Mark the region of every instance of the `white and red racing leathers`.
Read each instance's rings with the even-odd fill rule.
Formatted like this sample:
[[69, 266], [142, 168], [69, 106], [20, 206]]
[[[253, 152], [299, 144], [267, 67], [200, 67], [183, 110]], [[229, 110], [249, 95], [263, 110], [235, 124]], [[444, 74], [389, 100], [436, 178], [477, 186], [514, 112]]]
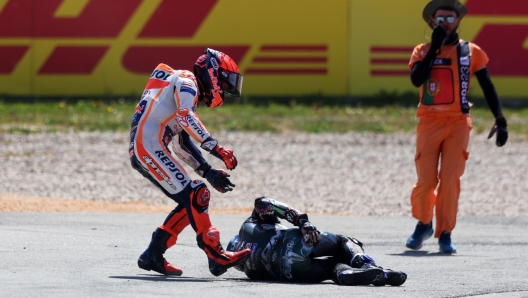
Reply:
[[131, 134], [131, 140], [129, 150], [130, 158], [135, 157], [142, 166], [163, 189], [171, 195], [179, 193], [192, 181], [181, 164], [172, 156], [168, 146], [174, 137], [173, 149], [175, 154], [195, 170], [202, 164], [206, 162], [198, 148], [192, 143], [191, 138], [202, 144], [202, 148], [208, 145], [203, 143], [208, 139], [213, 141], [212, 146], [216, 145], [216, 140], [209, 138], [210, 134], [200, 120], [196, 112], [198, 101], [198, 88], [196, 78], [192, 72], [185, 70], [175, 70], [164, 64], [159, 64], [150, 76], [140, 101], [136, 107], [132, 121]]

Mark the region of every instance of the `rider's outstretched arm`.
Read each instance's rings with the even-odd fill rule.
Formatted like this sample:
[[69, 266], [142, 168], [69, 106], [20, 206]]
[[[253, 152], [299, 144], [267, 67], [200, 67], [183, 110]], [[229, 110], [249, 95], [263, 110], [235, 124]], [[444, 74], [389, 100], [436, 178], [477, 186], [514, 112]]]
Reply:
[[270, 222], [276, 222], [276, 218], [284, 219], [294, 225], [298, 227], [303, 227], [304, 224], [309, 221], [307, 214], [303, 213], [296, 209], [284, 203], [270, 198], [264, 197], [260, 197], [255, 199], [253, 215], [254, 215], [265, 221]]
[[310, 245], [316, 245], [319, 241], [319, 232], [316, 227], [309, 222], [307, 214], [303, 213], [284, 203], [267, 197], [260, 197], [255, 200], [254, 209], [252, 216], [253, 219], [258, 221], [259, 219], [267, 223], [279, 222], [277, 218], [286, 219], [286, 220], [299, 228], [303, 235], [303, 240]]

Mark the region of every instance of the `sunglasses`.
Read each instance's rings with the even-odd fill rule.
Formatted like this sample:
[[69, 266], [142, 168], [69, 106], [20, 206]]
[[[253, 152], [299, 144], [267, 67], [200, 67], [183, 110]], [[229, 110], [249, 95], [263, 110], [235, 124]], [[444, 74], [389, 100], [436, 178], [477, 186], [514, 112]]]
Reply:
[[434, 18], [438, 24], [446, 22], [449, 24], [453, 24], [455, 22], [456, 18], [455, 16], [446, 16], [448, 17], [442, 16], [438, 16]]

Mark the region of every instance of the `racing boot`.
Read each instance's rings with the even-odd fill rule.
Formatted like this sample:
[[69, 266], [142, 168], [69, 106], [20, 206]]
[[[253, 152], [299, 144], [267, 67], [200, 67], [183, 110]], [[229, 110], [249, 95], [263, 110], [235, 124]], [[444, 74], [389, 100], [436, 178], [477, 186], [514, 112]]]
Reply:
[[397, 271], [389, 269], [384, 269], [380, 267], [378, 267], [378, 268], [383, 270], [384, 274], [383, 278], [373, 283], [374, 286], [383, 286], [387, 285], [394, 286], [399, 286], [403, 284], [406, 280], [407, 279], [407, 275], [405, 272], [401, 271]]
[[360, 285], [369, 285], [378, 282], [384, 278], [384, 273], [382, 269], [376, 267], [364, 268], [353, 268], [345, 264], [339, 263], [334, 268], [332, 275], [332, 279], [336, 284], [345, 285], [355, 286]]
[[244, 262], [250, 256], [251, 252], [249, 248], [236, 252], [228, 252], [224, 250], [220, 242], [220, 232], [215, 227], [211, 226], [206, 230], [197, 236], [198, 245], [206, 254], [208, 258], [209, 268], [210, 272], [215, 276], [219, 276], [225, 273], [230, 268]]
[[369, 255], [361, 254], [355, 257], [352, 262], [352, 268], [359, 268], [363, 269], [374, 268], [381, 269], [383, 272], [383, 276], [372, 283], [375, 286], [386, 286], [384, 285], [398, 286], [402, 285], [407, 279], [407, 274], [402, 271], [397, 271], [389, 269], [385, 269], [377, 265]]
[[157, 228], [155, 232], [153, 232], [151, 241], [148, 247], [141, 255], [138, 260], [138, 266], [142, 269], [149, 271], [152, 270], [159, 273], [166, 275], [174, 275], [178, 276], [182, 275], [182, 270], [179, 268], [166, 261], [163, 255], [166, 251], [168, 247], [166, 243], [170, 242], [171, 234], [163, 229]]
[[372, 283], [375, 286], [383, 286], [388, 285], [395, 286], [399, 286], [405, 282], [407, 278], [407, 274], [405, 272], [392, 270], [390, 269], [385, 269], [381, 267], [376, 264], [373, 258], [368, 255], [364, 254], [359, 254], [354, 257], [350, 265], [354, 268], [359, 268], [363, 269], [372, 268], [377, 268], [383, 270], [383, 277], [379, 279]]

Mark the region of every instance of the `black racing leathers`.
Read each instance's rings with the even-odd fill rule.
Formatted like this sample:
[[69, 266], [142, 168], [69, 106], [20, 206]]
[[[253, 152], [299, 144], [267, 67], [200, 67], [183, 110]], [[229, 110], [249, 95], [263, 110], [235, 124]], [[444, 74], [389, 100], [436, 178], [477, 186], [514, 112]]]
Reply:
[[[293, 282], [320, 282], [331, 278], [332, 271], [337, 263], [349, 264], [356, 253], [363, 252], [360, 241], [325, 231], [320, 231], [320, 242], [313, 247], [304, 242], [302, 233], [299, 228], [288, 228], [280, 223], [279, 218], [300, 226], [300, 222], [308, 221], [307, 215], [300, 212], [283, 203], [267, 198], [258, 198], [255, 202], [255, 208], [250, 217], [243, 223], [238, 235], [233, 238], [227, 247], [227, 251], [238, 251], [245, 248], [251, 248], [251, 254], [247, 261], [236, 268], [244, 272], [251, 279], [288, 281]], [[355, 247], [350, 245], [352, 241], [356, 243]]]

